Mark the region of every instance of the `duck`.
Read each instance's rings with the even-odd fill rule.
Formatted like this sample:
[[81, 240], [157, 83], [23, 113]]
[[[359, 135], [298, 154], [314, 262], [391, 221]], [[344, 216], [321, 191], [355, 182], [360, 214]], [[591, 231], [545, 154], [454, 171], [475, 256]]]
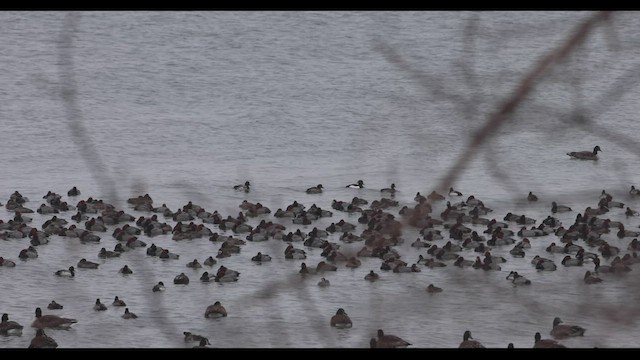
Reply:
[[258, 252], [255, 256], [251, 258], [252, 261], [259, 262], [267, 262], [272, 260], [271, 256], [267, 254], [263, 254], [260, 252]]
[[530, 191], [527, 197], [527, 200], [531, 202], [533, 202], [538, 201], [538, 197]]
[[68, 269], [56, 270], [54, 274], [61, 277], [74, 277], [75, 275], [75, 268], [72, 266], [71, 265]]
[[583, 264], [583, 260], [575, 258], [571, 258], [571, 256], [567, 255], [566, 255], [561, 262], [563, 266], [582, 266]]
[[458, 348], [486, 348], [477, 340], [473, 339], [470, 331], [466, 330], [463, 335], [463, 340], [460, 344]]
[[443, 290], [443, 289], [432, 284], [429, 284], [426, 289], [427, 292], [431, 294], [438, 293], [442, 292]]
[[564, 324], [560, 317], [555, 317], [553, 321], [553, 326], [551, 332], [550, 330], [550, 335], [557, 339], [562, 339], [570, 337], [583, 336], [586, 329], [578, 325], [574, 325]]
[[199, 344], [195, 346], [193, 346], [194, 350], [196, 348], [208, 348], [207, 344], [208, 345], [210, 345], [210, 344], [206, 338], [202, 338], [201, 340], [200, 338]]
[[37, 329], [36, 334], [30, 343], [28, 348], [40, 348], [47, 349], [45, 348], [54, 349], [58, 347], [57, 342], [52, 338], [45, 334], [44, 329]]
[[136, 314], [129, 311], [129, 308], [125, 308], [125, 312], [124, 313], [121, 317], [124, 319], [137, 319], [138, 317]]
[[530, 285], [531, 281], [527, 279], [523, 276], [518, 274], [518, 272], [512, 270], [506, 278], [507, 280], [511, 279], [513, 284], [518, 285]]
[[535, 264], [535, 266], [537, 270], [548, 271], [555, 271], [557, 268], [556, 264], [551, 260], [542, 258], [538, 258], [538, 259]]
[[173, 281], [175, 285], [176, 284], [181, 284], [185, 285], [189, 284], [189, 280], [188, 276], [183, 273], [181, 273], [175, 277]]
[[238, 280], [240, 273], [237, 271], [229, 269], [224, 266], [220, 266], [216, 273], [214, 280], [216, 282], [233, 282], [238, 281]]
[[331, 317], [330, 322], [330, 326], [338, 328], [351, 328], [352, 326], [352, 321], [348, 315], [343, 308], [339, 308], [336, 312], [336, 314]]
[[640, 195], [640, 189], [635, 188], [635, 186], [633, 185], [631, 185], [631, 189], [629, 191], [629, 195], [634, 196]]
[[38, 253], [36, 249], [32, 246], [27, 247], [29, 248], [23, 249], [21, 250], [18, 257], [24, 260], [29, 259], [33, 259], [38, 258]]
[[94, 262], [88, 261], [84, 258], [83, 258], [78, 262], [77, 266], [78, 268], [93, 269], [97, 269], [99, 265], [99, 264]]
[[334, 264], [329, 264], [323, 261], [321, 261], [317, 264], [316, 268], [316, 272], [333, 271], [337, 271], [337, 266], [333, 265]]
[[197, 268], [202, 268], [202, 265], [197, 261], [199, 260], [195, 259], [191, 262], [188, 262], [186, 265], [186, 267], [190, 268], [199, 269]]
[[603, 281], [602, 280], [602, 279], [598, 277], [591, 273], [591, 271], [586, 271], [585, 274], [584, 278], [584, 282], [587, 284], [595, 284]]
[[552, 210], [551, 208], [552, 213], [564, 212], [568, 212], [572, 211], [572, 208], [568, 206], [564, 205], [558, 205], [554, 200], [552, 203]]
[[247, 194], [250, 190], [250, 183], [251, 182], [247, 181], [243, 184], [239, 184], [234, 186], [234, 190], [239, 191], [243, 191]]
[[375, 348], [405, 348], [412, 344], [396, 335], [386, 334], [382, 329], [377, 329], [377, 339], [373, 339], [375, 340]]
[[16, 265], [16, 263], [14, 261], [7, 259], [2, 258], [4, 257], [0, 257], [0, 266], [11, 267], [15, 267]]
[[322, 193], [323, 189], [322, 191], [323, 187], [322, 184], [318, 184], [317, 186], [306, 189], [306, 193], [309, 194], [317, 194]]
[[572, 158], [572, 159], [589, 160], [598, 160], [598, 152], [603, 150], [597, 145], [596, 145], [593, 150], [594, 151], [575, 151], [569, 152], [566, 154]]
[[216, 301], [213, 305], [209, 305], [206, 309], [204, 314], [205, 318], [227, 317], [227, 312], [225, 308], [221, 303], [220, 301]]
[[379, 274], [375, 273], [372, 269], [368, 274], [366, 274], [364, 278], [365, 280], [373, 282], [379, 279]]
[[433, 201], [438, 201], [445, 200], [445, 199], [444, 195], [440, 194], [434, 190], [427, 196], [427, 199]]
[[99, 311], [103, 311], [107, 310], [107, 308], [105, 304], [101, 303], [99, 298], [97, 298], [95, 303], [93, 307], [94, 310]]
[[122, 254], [121, 253], [113, 251], [111, 251], [105, 250], [107, 249], [103, 247], [99, 252], [98, 257], [101, 258], [109, 258], [118, 257]]
[[80, 190], [78, 190], [76, 186], [73, 186], [67, 193], [69, 197], [78, 196], [81, 194]]
[[534, 336], [534, 344], [533, 348], [565, 348], [567, 347], [552, 339], [542, 339], [540, 332], [536, 332]]
[[165, 291], [165, 287], [163, 282], [161, 281], [155, 285], [153, 286], [152, 291], [154, 292], [158, 292]]
[[328, 280], [323, 277], [318, 283], [318, 286], [322, 287], [326, 287], [330, 286], [330, 284], [329, 280]]
[[449, 192], [449, 196], [460, 196], [464, 195], [462, 193], [458, 191], [453, 189], [453, 187], [450, 187]]
[[211, 345], [209, 341], [206, 337], [199, 335], [186, 331], [183, 332], [184, 336], [184, 341], [187, 342], [200, 342], [204, 339], [204, 345]]
[[357, 183], [355, 183], [349, 184], [344, 187], [348, 188], [357, 188], [361, 189], [364, 188], [364, 184], [363, 180], [358, 180]]
[[15, 321], [10, 321], [7, 313], [3, 313], [0, 325], [0, 335], [14, 335], [18, 336], [22, 335], [23, 326]]
[[70, 328], [72, 324], [77, 323], [77, 320], [72, 318], [66, 318], [51, 314], [43, 315], [40, 307], [35, 308], [35, 319], [32, 323], [31, 326], [35, 328], [47, 328], [66, 329]]
[[116, 295], [112, 304], [114, 306], [120, 307], [125, 306], [126, 306], [126, 303], [117, 296]]
[[216, 264], [217, 262], [218, 261], [211, 256], [210, 256], [202, 263], [206, 266], [210, 266], [210, 267]]
[[62, 305], [58, 303], [54, 300], [53, 300], [48, 304], [47, 309], [52, 310], [54, 310], [63, 309], [63, 305]]
[[392, 183], [389, 188], [382, 188], [380, 191], [381, 193], [386, 194], [395, 194], [396, 192], [396, 187], [395, 183]]
[[125, 264], [119, 271], [119, 273], [126, 275], [131, 274], [133, 274], [133, 271]]

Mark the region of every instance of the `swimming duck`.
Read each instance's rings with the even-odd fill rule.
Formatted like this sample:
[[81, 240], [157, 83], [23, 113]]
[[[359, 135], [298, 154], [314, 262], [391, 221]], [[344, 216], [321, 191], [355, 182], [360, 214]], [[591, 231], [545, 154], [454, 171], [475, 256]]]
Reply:
[[58, 347], [57, 342], [52, 338], [45, 334], [44, 329], [37, 329], [35, 337], [30, 342], [29, 348], [45, 348], [54, 349]]
[[597, 283], [602, 282], [602, 279], [594, 275], [589, 271], [586, 271], [585, 274], [584, 278], [584, 282], [587, 284], [593, 284]]
[[456, 190], [455, 190], [451, 187], [450, 186], [449, 192], [449, 196], [461, 196], [464, 195], [460, 192]]
[[188, 262], [185, 267], [197, 269], [202, 267], [203, 266], [199, 263], [197, 259], [195, 259], [191, 262]]
[[128, 266], [128, 265], [125, 264], [119, 271], [119, 273], [127, 275], [130, 274], [134, 273], [133, 272]]
[[125, 308], [125, 311], [123, 315], [122, 316], [123, 319], [136, 319], [139, 317], [134, 313], [130, 312], [128, 308]]
[[336, 313], [336, 314], [331, 317], [330, 322], [330, 326], [338, 328], [351, 328], [352, 326], [352, 321], [348, 315], [343, 308], [339, 308]]
[[107, 308], [105, 304], [101, 303], [99, 298], [97, 298], [95, 303], [93, 307], [94, 310], [99, 311], [103, 311], [107, 310]]
[[558, 317], [555, 317], [553, 323], [553, 327], [550, 333], [553, 337], [557, 339], [561, 339], [569, 337], [579, 336], [583, 336], [586, 329], [579, 326], [575, 325], [564, 324], [562, 320]]
[[533, 202], [538, 201], [538, 197], [530, 191], [527, 197], [527, 200], [531, 202]]
[[443, 291], [443, 289], [439, 287], [434, 286], [433, 284], [429, 284], [427, 288], [426, 289], [427, 292], [432, 294], [437, 293], [439, 293]]
[[189, 284], [189, 278], [183, 273], [181, 273], [175, 277], [173, 281], [175, 285], [176, 284], [185, 284], [183, 285]]
[[73, 266], [71, 266], [67, 269], [57, 270], [54, 274], [58, 276], [65, 277], [74, 277], [75, 275], [75, 270]]
[[598, 160], [598, 156], [597, 155], [598, 151], [602, 151], [600, 147], [599, 146], [595, 146], [593, 150], [594, 151], [578, 151], [568, 152], [567, 155], [574, 159], [587, 160]]
[[225, 317], [227, 316], [227, 312], [225, 308], [221, 303], [220, 301], [216, 301], [213, 305], [210, 305], [206, 308], [204, 316], [207, 318]]
[[155, 285], [153, 286], [152, 291], [155, 292], [160, 292], [165, 290], [165, 287], [162, 281], [160, 281]]
[[43, 315], [40, 307], [35, 308], [35, 313], [36, 319], [32, 322], [31, 326], [35, 328], [49, 328], [66, 329], [70, 328], [72, 324], [77, 323], [77, 320], [72, 318], [66, 318], [51, 314]]
[[396, 190], [396, 186], [393, 182], [389, 188], [384, 188], [380, 190], [382, 194], [383, 193], [390, 194], [395, 194]]
[[379, 274], [375, 273], [372, 269], [367, 275], [365, 275], [364, 279], [371, 282], [375, 281], [379, 279]]
[[0, 266], [11, 267], [15, 267], [16, 265], [14, 261], [7, 259], [2, 258], [4, 257], [0, 257]]
[[353, 183], [345, 186], [347, 188], [364, 188], [364, 185], [363, 180], [358, 180], [357, 183]]
[[69, 197], [76, 196], [80, 195], [82, 193], [76, 188], [78, 187], [74, 186], [67, 192]]
[[252, 261], [259, 262], [265, 262], [270, 261], [272, 260], [271, 256], [267, 254], [263, 254], [260, 252], [258, 252], [255, 256], [251, 258]]
[[524, 276], [520, 275], [515, 271], [511, 271], [507, 277], [506, 278], [507, 280], [511, 279], [513, 284], [518, 285], [530, 285], [531, 281], [525, 278]]
[[463, 335], [463, 340], [460, 344], [458, 348], [485, 348], [479, 341], [472, 338], [470, 330], [466, 330]]
[[374, 343], [372, 340], [372, 347], [379, 348], [405, 348], [412, 344], [403, 339], [395, 335], [385, 334], [382, 329], [378, 329], [377, 334], [377, 339], [372, 339], [376, 341]]
[[187, 342], [200, 342], [204, 339], [204, 345], [211, 345], [207, 338], [203, 336], [195, 334], [185, 331], [184, 333], [183, 331], [184, 337], [184, 341]]
[[52, 310], [63, 309], [63, 305], [62, 305], [58, 303], [54, 300], [53, 300], [48, 304], [47, 308], [50, 310]]
[[112, 304], [114, 306], [118, 306], [118, 307], [122, 306], [126, 306], [126, 303], [117, 296], [116, 295]]
[[93, 269], [97, 269], [99, 265], [99, 264], [94, 262], [88, 261], [84, 258], [78, 262], [77, 267], [80, 268]]
[[317, 194], [322, 193], [323, 186], [321, 185], [323, 184], [318, 184], [317, 186], [308, 188], [306, 191], [307, 194]]
[[542, 340], [540, 332], [536, 332], [534, 336], [534, 340], [535, 340], [533, 348], [565, 348], [567, 347], [552, 339], [543, 339]]
[[573, 210], [568, 206], [564, 205], [558, 205], [554, 200], [552, 203], [552, 210], [551, 208], [552, 213], [564, 212], [568, 212]]
[[7, 313], [3, 313], [0, 325], [0, 335], [14, 335], [18, 336], [22, 335], [23, 326], [15, 321], [10, 321]]
[[235, 185], [234, 188], [234, 190], [239, 191], [243, 191], [247, 194], [250, 190], [250, 183], [251, 182], [247, 181], [243, 184]]

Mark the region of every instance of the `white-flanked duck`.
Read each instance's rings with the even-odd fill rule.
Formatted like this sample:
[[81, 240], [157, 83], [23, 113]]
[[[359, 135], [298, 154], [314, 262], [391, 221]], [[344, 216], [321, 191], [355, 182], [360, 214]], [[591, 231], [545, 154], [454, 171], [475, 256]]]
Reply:
[[216, 301], [213, 305], [209, 305], [206, 309], [204, 314], [205, 318], [210, 318], [227, 317], [227, 313], [226, 308], [222, 305], [220, 301]]
[[530, 285], [531, 281], [527, 279], [523, 276], [518, 274], [518, 272], [512, 270], [506, 278], [508, 280], [512, 280], [513, 285]]
[[3, 313], [0, 325], [0, 335], [4, 335], [8, 336], [13, 335], [18, 336], [22, 335], [23, 326], [15, 321], [10, 321], [7, 313]]
[[344, 187], [348, 188], [360, 188], [358, 189], [364, 188], [364, 185], [363, 180], [358, 180], [357, 183], [355, 183], [349, 184]]
[[348, 315], [343, 308], [339, 308], [336, 313], [336, 314], [331, 317], [330, 322], [330, 326], [338, 328], [351, 328], [352, 326], [352, 321]]

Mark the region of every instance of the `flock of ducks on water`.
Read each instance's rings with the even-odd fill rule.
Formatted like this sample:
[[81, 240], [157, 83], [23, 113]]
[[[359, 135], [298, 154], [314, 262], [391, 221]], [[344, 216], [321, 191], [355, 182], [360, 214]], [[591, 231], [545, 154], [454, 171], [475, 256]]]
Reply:
[[[597, 207], [577, 213], [575, 223], [565, 229], [553, 214], [575, 211], [570, 207], [552, 202], [549, 216], [538, 227], [534, 226], [537, 221], [522, 215], [508, 213], [503, 221], [480, 217], [493, 211], [473, 196], [453, 205], [448, 200], [445, 210], [437, 216], [431, 217], [435, 204], [448, 198], [434, 191], [426, 197], [417, 192], [414, 207], [405, 206], [398, 213], [403, 223], [387, 210], [400, 205], [393, 202], [378, 201], [376, 207], [366, 208], [367, 201], [355, 197], [347, 208], [334, 199], [333, 210], [361, 213], [358, 223], [368, 228], [359, 235], [353, 233], [356, 227], [342, 220], [328, 228], [338, 233], [342, 230], [341, 240], [347, 242], [361, 241], [364, 245], [357, 257], [376, 257], [384, 260], [379, 269], [399, 273], [421, 271], [421, 267], [434, 268], [446, 266], [468, 267], [485, 270], [500, 270], [500, 264], [508, 260], [490, 253], [492, 248], [516, 244], [509, 253], [515, 258], [524, 257], [524, 251], [531, 248], [528, 237], [555, 235], [565, 246], [549, 245], [547, 252], [564, 254], [562, 266], [583, 266], [590, 262], [594, 269], [585, 271], [584, 284], [597, 284], [605, 281], [598, 275], [608, 273], [620, 274], [630, 271], [633, 264], [640, 261], [635, 252], [640, 249], [639, 232], [624, 229], [622, 222], [602, 217], [611, 209], [624, 207], [603, 190]], [[215, 212], [210, 217], [202, 215], [206, 210], [190, 202], [177, 212], [171, 211], [164, 205], [155, 209], [149, 194], [128, 199], [134, 210], [160, 212], [166, 217], [177, 219], [176, 214], [193, 214], [171, 227], [158, 221], [157, 216], [136, 218], [99, 200], [93, 199], [81, 200], [75, 207], [63, 202], [60, 195], [50, 192], [43, 197], [48, 204], [42, 204], [36, 211], [41, 214], [54, 216], [42, 224], [42, 230], [29, 226], [27, 199], [17, 191], [11, 195], [5, 207], [16, 214], [9, 222], [0, 221], [1, 239], [29, 238], [31, 245], [20, 259], [27, 262], [38, 257], [36, 247], [49, 243], [46, 239], [52, 235], [92, 238], [85, 233], [106, 232], [97, 223], [116, 226], [121, 223], [115, 219], [121, 218], [126, 224], [114, 231], [114, 237], [124, 231], [126, 246], [118, 239], [117, 245], [128, 247], [125, 252], [147, 244], [133, 245], [139, 236], [172, 233], [177, 242], [187, 233], [192, 238], [208, 236], [212, 242], [223, 243], [217, 257], [223, 258], [237, 252], [245, 242], [233, 236], [245, 233], [249, 241], [260, 241], [272, 238], [290, 242], [284, 254], [286, 259], [306, 259], [305, 250], [293, 246], [298, 240], [306, 246], [322, 248], [326, 260], [313, 267], [301, 262], [300, 275], [307, 276], [335, 271], [341, 266], [357, 268], [363, 263], [356, 257], [346, 258], [339, 250], [340, 246], [327, 240], [330, 232], [315, 228], [308, 235], [299, 230], [287, 234], [285, 225], [263, 221], [242, 231], [238, 226], [247, 223], [247, 218], [269, 215], [271, 211], [257, 212], [265, 207], [243, 201], [239, 206], [247, 212], [225, 219]], [[29, 348], [56, 348], [58, 344], [44, 329], [68, 329], [79, 320], [52, 314], [43, 314], [41, 308], [37, 306], [32, 326], [36, 331]], [[553, 339], [544, 339], [539, 331], [534, 334], [532, 346], [536, 348], [556, 348], [565, 347], [558, 340], [584, 335], [585, 327], [563, 323], [557, 316], [549, 333]], [[420, 254], [417, 262], [409, 266], [392, 247], [402, 242], [400, 227], [404, 223], [419, 229], [422, 236], [410, 245], [415, 248], [426, 248], [429, 258]], [[369, 346], [373, 348], [404, 348], [413, 344], [399, 337], [377, 329], [377, 336], [371, 338]], [[237, 282], [241, 273], [221, 265], [215, 276], [205, 272], [200, 281]], [[77, 268], [98, 269], [100, 264], [82, 258], [76, 265], [52, 272], [57, 277], [75, 277]], [[64, 219], [56, 217], [61, 208], [78, 211], [76, 216], [86, 227], [71, 232]], [[9, 319], [9, 314], [4, 313], [0, 325], [0, 335], [22, 335], [23, 326]], [[351, 328], [354, 324], [344, 308], [339, 308], [329, 321], [329, 326], [337, 328]], [[205, 308], [204, 318], [226, 318], [228, 312], [219, 300]], [[531, 260], [536, 271], [552, 271], [558, 268], [553, 260], [537, 255]], [[619, 239], [634, 237], [626, 249], [632, 252], [622, 255], [623, 248], [613, 245], [601, 235], [611, 232]], [[234, 233], [228, 236], [211, 233], [189, 221], [198, 219]], [[211, 344], [207, 337], [184, 331], [184, 341], [198, 343], [193, 347], [204, 348]], [[309, 210], [296, 201], [286, 208], [293, 223]], [[470, 330], [465, 330], [459, 348], [483, 348], [482, 343], [472, 337]], [[532, 282], [513, 270], [505, 277], [516, 286], [530, 286]], [[137, 319], [123, 300], [116, 295], [111, 306], [124, 308], [122, 319]], [[179, 256], [153, 245], [147, 249], [147, 255], [178, 259]], [[217, 264], [216, 258], [210, 257], [201, 264], [197, 259], [187, 263], [187, 267], [196, 269]], [[441, 247], [433, 243], [443, 238], [441, 229], [448, 229], [452, 241]], [[190, 279], [184, 272], [174, 277], [174, 284], [187, 285]], [[256, 262], [271, 262], [271, 255], [258, 253], [250, 259]], [[15, 261], [0, 256], [0, 267], [16, 267]], [[380, 279], [380, 275], [371, 269], [363, 279], [372, 282]], [[432, 295], [444, 292], [442, 288], [429, 284], [425, 291]], [[467, 224], [486, 226], [487, 239]], [[93, 306], [94, 311], [105, 311], [108, 307], [98, 298]], [[382, 194], [393, 195], [397, 190], [394, 183], [388, 188], [379, 189]], [[584, 152], [570, 152], [569, 156], [580, 159], [592, 159]], [[160, 281], [150, 290], [158, 293], [166, 290], [164, 283]], [[250, 192], [250, 182], [233, 187], [238, 191]], [[52, 300], [46, 309], [54, 311], [64, 307]], [[328, 287], [332, 284], [322, 275], [317, 286]], [[464, 195], [451, 187], [447, 195], [451, 198]], [[360, 180], [345, 187], [363, 189], [364, 182]], [[477, 252], [476, 261], [464, 259], [462, 255]], [[631, 185], [629, 197], [640, 196], [640, 191]], [[597, 254], [576, 243], [581, 240], [588, 246], [597, 248]], [[324, 189], [320, 184], [305, 191], [310, 194]], [[133, 274], [126, 264], [119, 272], [125, 275]], [[530, 191], [526, 200], [536, 202], [539, 198]], [[81, 195], [74, 186], [68, 193], [69, 197]], [[509, 229], [510, 224], [521, 228], [517, 235]], [[626, 216], [638, 216], [636, 212], [627, 207]], [[609, 265], [601, 265], [601, 259], [613, 259]], [[594, 157], [600, 150], [597, 145], [592, 153]], [[315, 214], [323, 214], [318, 207]], [[137, 226], [129, 225], [134, 220]]]

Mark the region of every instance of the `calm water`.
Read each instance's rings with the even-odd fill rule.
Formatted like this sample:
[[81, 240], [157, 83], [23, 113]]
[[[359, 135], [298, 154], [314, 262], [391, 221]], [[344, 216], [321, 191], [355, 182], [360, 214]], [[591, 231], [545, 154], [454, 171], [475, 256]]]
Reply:
[[[415, 193], [432, 191], [464, 149], [473, 131], [480, 128], [540, 57], [561, 44], [575, 26], [591, 13], [587, 12], [200, 12], [0, 12], [0, 77], [1, 165], [0, 200], [4, 204], [16, 189], [31, 200], [26, 206], [36, 210], [49, 190], [63, 195], [76, 185], [85, 199], [90, 196], [109, 202], [137, 217], [151, 214], [132, 210], [125, 199], [149, 193], [157, 206], [164, 203], [174, 211], [189, 202], [235, 217], [242, 201], [260, 202], [274, 211], [295, 201], [329, 210], [333, 200], [380, 199], [379, 189], [396, 183], [399, 204], [413, 206]], [[19, 251], [28, 246], [28, 239], [0, 241], [0, 256], [17, 261], [16, 268], [0, 268], [0, 310], [26, 327], [21, 337], [0, 337], [0, 347], [27, 347], [35, 332], [30, 326], [36, 306], [44, 308], [54, 298], [65, 309], [46, 312], [79, 319], [70, 331], [48, 330], [61, 347], [192, 347], [183, 341], [183, 330], [207, 336], [214, 347], [251, 348], [367, 347], [377, 328], [402, 337], [417, 347], [457, 347], [467, 329], [487, 347], [531, 347], [535, 331], [547, 337], [555, 316], [588, 329], [584, 337], [562, 341], [570, 347], [637, 347], [638, 268], [623, 277], [605, 276], [602, 284], [587, 286], [581, 281], [586, 269], [561, 267], [562, 255], [543, 251], [556, 237], [535, 238], [524, 259], [511, 258], [506, 245], [492, 251], [508, 259], [500, 272], [449, 267], [405, 274], [380, 271], [381, 259], [363, 257], [360, 269], [343, 268], [326, 276], [332, 286], [318, 287], [319, 276], [303, 279], [297, 274], [302, 260], [284, 260], [282, 240], [245, 244], [240, 253], [217, 262], [242, 273], [237, 283], [200, 283], [202, 271], [185, 268], [188, 261], [215, 256], [220, 245], [204, 238], [177, 242], [168, 235], [141, 239], [179, 253], [179, 260], [152, 259], [141, 248], [114, 259], [98, 259], [98, 250], [115, 246], [111, 225], [98, 245], [52, 236], [50, 244], [38, 247], [39, 259], [18, 262]], [[630, 185], [640, 185], [638, 147], [633, 141], [639, 132], [637, 96], [640, 18], [634, 13], [616, 13], [607, 27], [598, 27], [576, 53], [544, 78], [503, 128], [495, 131], [490, 145], [484, 144], [453, 186], [464, 193], [482, 199], [500, 221], [508, 211], [544, 220], [554, 200], [580, 210], [596, 206], [602, 188], [630, 207], [640, 209], [640, 200], [628, 197]], [[287, 231], [321, 229], [341, 219], [357, 224], [357, 216], [335, 211], [333, 216], [303, 227], [284, 220]], [[399, 252], [410, 265], [427, 251], [410, 247], [418, 231], [405, 226]], [[52, 272], [75, 264], [83, 257], [101, 264], [98, 270], [80, 269], [74, 279], [59, 279]], [[329, 327], [329, 318], [342, 306], [354, 321], [353, 329], [339, 330]], [[592, 149], [597, 144], [603, 149], [598, 162], [571, 161], [567, 151]], [[537, 254], [554, 259], [560, 268], [553, 272], [537, 272], [529, 261]], [[204, 309], [218, 299], [230, 313], [224, 319], [204, 319]], [[125, 322], [121, 309], [109, 306], [117, 294], [140, 319]], [[513, 269], [526, 276], [534, 284], [517, 288], [504, 278]], [[638, 218], [625, 218], [623, 209], [614, 209], [607, 215], [637, 230]], [[624, 250], [631, 239], [608, 234], [602, 237]], [[249, 260], [259, 251], [272, 255], [274, 261], [258, 265]], [[328, 240], [340, 243], [345, 253], [359, 250], [363, 244], [344, 244], [333, 234]], [[305, 248], [311, 266], [322, 260], [319, 249]], [[190, 285], [174, 285], [171, 280], [182, 271], [192, 279]], [[250, 180], [251, 193], [234, 192], [232, 186]], [[321, 182], [325, 193], [307, 196], [304, 190]], [[556, 216], [567, 226], [575, 220], [576, 211]], [[371, 269], [383, 277], [373, 284], [362, 280]], [[445, 289], [432, 297], [424, 290], [430, 282]], [[91, 309], [97, 297], [110, 307], [103, 313]], [[343, 186], [363, 178], [366, 188], [357, 191]], [[166, 293], [151, 293], [151, 287], [160, 280], [167, 285]], [[135, 273], [125, 278], [116, 272], [127, 263]], [[50, 215], [29, 214], [38, 228]], [[541, 197], [534, 205], [525, 200], [529, 190]], [[14, 215], [2, 207], [0, 218], [7, 222]], [[477, 254], [466, 250], [465, 258], [473, 259]], [[433, 216], [445, 208], [437, 204]]]

